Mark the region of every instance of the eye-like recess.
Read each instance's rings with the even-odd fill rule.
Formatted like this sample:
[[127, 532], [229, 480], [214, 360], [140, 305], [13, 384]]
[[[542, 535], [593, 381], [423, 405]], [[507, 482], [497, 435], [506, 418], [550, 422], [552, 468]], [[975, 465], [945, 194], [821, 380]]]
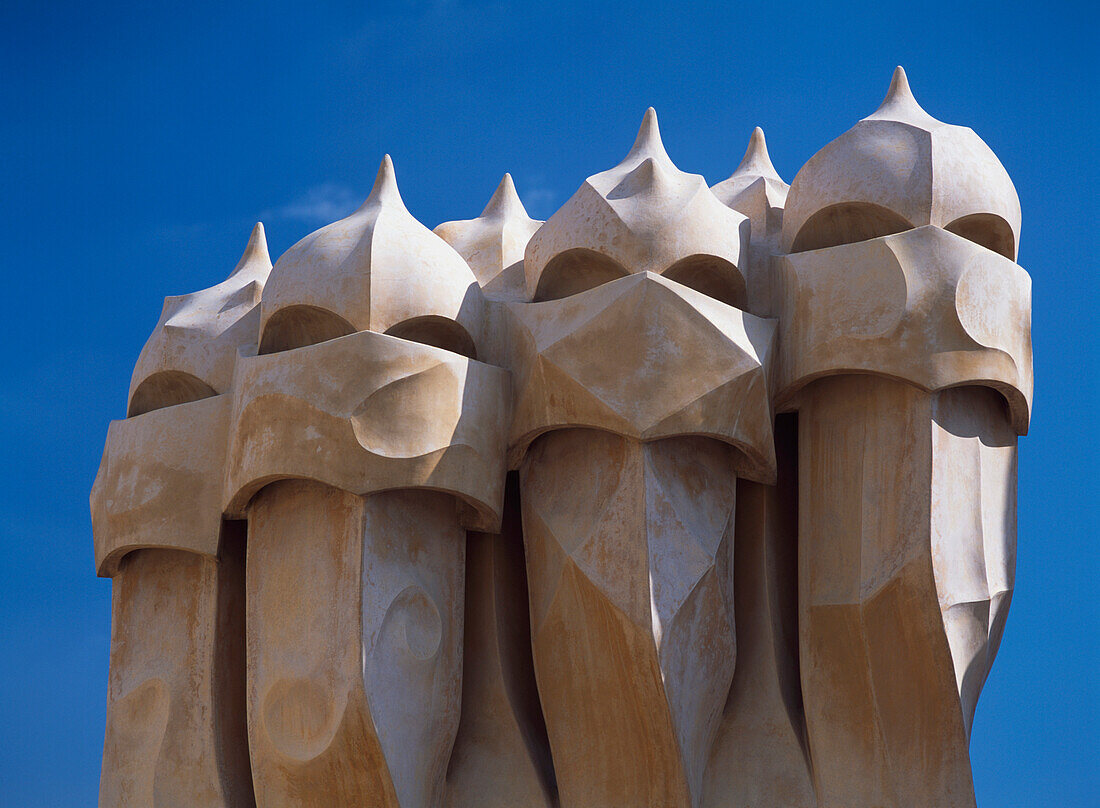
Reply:
[[216, 395], [216, 391], [206, 383], [194, 375], [180, 371], [162, 371], [153, 374], [141, 382], [135, 390], [128, 407], [127, 417], [132, 417], [158, 409], [199, 400]]
[[1003, 218], [995, 214], [987, 213], [978, 213], [961, 217], [946, 225], [944, 229], [1015, 261], [1015, 238], [1011, 225]]
[[599, 286], [605, 283], [625, 277], [629, 274], [625, 268], [615, 260], [595, 251], [583, 248], [574, 248], [563, 252], [554, 257], [546, 266], [541, 274], [534, 298], [535, 302], [561, 299]]
[[900, 215], [884, 207], [869, 203], [853, 202], [829, 206], [817, 212], [803, 224], [792, 244], [791, 253], [821, 249], [878, 238], [912, 229], [912, 225]]
[[453, 320], [437, 315], [426, 315], [406, 320], [393, 326], [384, 333], [389, 335], [443, 349], [476, 360], [476, 347], [472, 338], [463, 326]]
[[731, 306], [742, 309], [747, 308], [747, 298], [745, 282], [738, 269], [731, 263], [717, 256], [697, 254], [679, 260], [661, 274], [667, 278]]
[[321, 308], [307, 305], [295, 305], [277, 311], [265, 324], [259, 348], [259, 354], [270, 354], [307, 346], [350, 334], [355, 333], [356, 329], [340, 316]]

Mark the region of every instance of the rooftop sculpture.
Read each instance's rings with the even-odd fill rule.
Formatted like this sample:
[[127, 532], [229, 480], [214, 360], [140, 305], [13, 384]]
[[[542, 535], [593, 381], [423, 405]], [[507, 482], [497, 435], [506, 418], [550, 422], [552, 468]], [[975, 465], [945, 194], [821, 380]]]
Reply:
[[100, 806], [502, 806], [522, 807], [974, 806], [968, 743], [976, 703], [998, 647], [1014, 589], [1017, 436], [1026, 433], [1031, 407], [1030, 278], [1017, 263], [1020, 203], [1004, 167], [971, 129], [940, 123], [918, 106], [900, 67], [880, 108], [817, 153], [787, 186], [772, 166], [759, 128], [736, 172], [713, 187], [672, 164], [651, 109], [621, 164], [590, 177], [546, 223], [529, 218], [507, 174], [479, 218], [424, 228], [403, 205], [388, 155], [366, 202], [353, 214], [306, 237], [271, 265], [261, 224], [228, 279], [210, 289], [169, 299], [133, 373], [126, 419], [112, 422], [91, 499], [98, 574], [114, 579], [112, 647]]

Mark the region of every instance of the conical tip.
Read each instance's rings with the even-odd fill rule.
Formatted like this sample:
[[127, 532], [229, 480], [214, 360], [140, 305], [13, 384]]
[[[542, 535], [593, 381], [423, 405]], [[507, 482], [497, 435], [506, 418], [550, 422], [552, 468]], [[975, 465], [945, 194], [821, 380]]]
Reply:
[[656, 112], [653, 107], [648, 107], [645, 113], [636, 138], [628, 157], [633, 157], [641, 155], [665, 154], [664, 146], [661, 139]]
[[666, 172], [662, 171], [661, 167], [653, 157], [646, 157], [632, 169], [608, 195], [614, 198], [631, 197], [647, 191], [659, 190], [664, 183]]
[[877, 119], [901, 121], [927, 127], [936, 125], [938, 122], [924, 110], [916, 100], [909, 83], [906, 72], [901, 66], [897, 66], [894, 70], [886, 96], [876, 111], [866, 119]]
[[403, 205], [397, 183], [393, 162], [390, 154], [385, 154], [380, 165], [372, 189], [366, 203], [376, 203], [395, 202]]
[[517, 192], [510, 173], [505, 173], [497, 188], [494, 192], [482, 214], [483, 217], [509, 215], [517, 213], [526, 217], [527, 213]]
[[884, 103], [894, 100], [898, 100], [902, 98], [907, 98], [915, 100], [905, 71], [903, 67], [899, 65], [894, 70]]
[[752, 133], [744, 157], [732, 176], [746, 175], [763, 176], [779, 180], [781, 179], [770, 158], [764, 133], [761, 127], [757, 126]]
[[267, 244], [264, 226], [261, 222], [256, 222], [252, 229], [246, 246], [238, 262], [230, 276], [234, 275], [246, 266], [255, 262], [259, 262], [267, 268], [271, 267], [271, 262]]
[[266, 250], [266, 235], [264, 226], [262, 222], [256, 222], [253, 227], [246, 248], [246, 252], [261, 249]]

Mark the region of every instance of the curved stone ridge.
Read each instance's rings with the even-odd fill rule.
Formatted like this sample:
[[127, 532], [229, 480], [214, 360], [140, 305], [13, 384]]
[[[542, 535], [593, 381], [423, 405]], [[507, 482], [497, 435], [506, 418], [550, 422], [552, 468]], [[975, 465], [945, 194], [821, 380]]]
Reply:
[[516, 268], [521, 276], [524, 251], [530, 239], [542, 223], [529, 217], [517, 192], [511, 175], [506, 173], [480, 216], [476, 219], [443, 223], [433, 231], [458, 251], [474, 272], [484, 290], [500, 286], [509, 279], [500, 276]]
[[112, 422], [90, 499], [97, 573], [114, 579], [113, 632], [100, 806], [187, 805], [215, 808], [360, 804], [393, 808], [574, 808], [659, 805], [680, 808], [974, 805], [967, 743], [979, 695], [1000, 644], [1015, 581], [1017, 437], [1027, 432], [1032, 401], [1031, 278], [1017, 263], [1020, 203], [1003, 166], [971, 129], [939, 123], [918, 105], [900, 67], [880, 108], [813, 156], [787, 186], [756, 127], [737, 170], [712, 187], [668, 158], [651, 108], [626, 159], [591, 178], [545, 223], [530, 219], [507, 173], [479, 217], [426, 228], [404, 207], [388, 155], [363, 206], [296, 243], [272, 266], [259, 223], [236, 269], [218, 286], [166, 300], [160, 320], [136, 362], [124, 419]]
[[237, 351], [255, 345], [258, 338], [259, 312], [257, 307], [264, 285], [272, 268], [262, 223], [256, 223], [238, 264], [226, 280], [208, 289], [185, 295], [166, 298], [160, 320], [138, 358], [131, 381], [128, 411], [130, 416], [227, 391], [230, 387]]
[[[705, 284], [708, 292], [715, 290], [731, 304], [743, 304], [745, 281], [739, 264], [748, 239], [748, 219], [720, 203], [701, 176], [681, 172], [670, 160], [661, 141], [655, 110], [648, 109], [632, 149], [618, 166], [588, 178], [575, 195], [536, 232], [527, 246], [524, 261], [528, 293], [537, 300], [563, 297], [614, 277], [647, 271], [689, 279], [689, 285]], [[603, 261], [586, 260], [592, 253]]]
[[926, 224], [952, 229], [1015, 261], [1018, 251], [1021, 212], [1018, 195], [1007, 172], [988, 146], [970, 128], [941, 123], [923, 110], [914, 97], [903, 69], [898, 67], [882, 106], [813, 156], [794, 178], [785, 209], [782, 239], [783, 251], [799, 251], [837, 244], [837, 239], [878, 236]]
[[711, 187], [711, 191], [723, 203], [750, 218], [754, 241], [777, 229], [790, 187], [780, 176], [772, 163], [767, 147], [763, 130], [757, 126], [752, 133], [743, 159], [730, 177]]
[[406, 208], [400, 196], [391, 159], [387, 154], [380, 165], [370, 196], [354, 213], [305, 237], [286, 252], [275, 265], [261, 302], [260, 353], [270, 353], [366, 329], [381, 333], [422, 323], [430, 325], [434, 321], [453, 324], [474, 350], [481, 318], [480, 293], [473, 271], [453, 248], [417, 221]]
[[1030, 333], [1031, 281], [1027, 273], [1013, 262], [950, 232], [927, 226], [876, 239], [782, 257], [779, 267], [787, 292], [781, 321], [785, 324], [779, 406], [812, 380], [841, 372], [871, 372], [902, 379], [931, 392], [970, 383], [995, 388], [1006, 398], [1013, 427], [1022, 435], [1028, 430], [1033, 384]]

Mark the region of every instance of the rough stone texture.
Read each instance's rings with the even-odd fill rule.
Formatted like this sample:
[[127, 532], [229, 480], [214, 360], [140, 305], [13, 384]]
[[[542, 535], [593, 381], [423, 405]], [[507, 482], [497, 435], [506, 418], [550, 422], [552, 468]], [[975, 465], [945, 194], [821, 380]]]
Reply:
[[300, 241], [272, 265], [258, 224], [236, 269], [218, 286], [169, 299], [134, 369], [125, 418], [111, 424], [91, 499], [97, 573], [114, 579], [113, 626], [100, 806], [261, 806], [823, 808], [974, 805], [968, 748], [974, 713], [1004, 630], [1015, 577], [1017, 437], [1026, 433], [1031, 410], [1030, 279], [1017, 261], [1020, 203], [1004, 167], [971, 129], [939, 123], [918, 106], [900, 67], [880, 108], [812, 157], [788, 186], [773, 168], [759, 128], [734, 174], [713, 187], [671, 162], [650, 109], [622, 163], [591, 177], [545, 224], [529, 218], [507, 174], [479, 218], [424, 228], [403, 205], [388, 156], [362, 208]]

